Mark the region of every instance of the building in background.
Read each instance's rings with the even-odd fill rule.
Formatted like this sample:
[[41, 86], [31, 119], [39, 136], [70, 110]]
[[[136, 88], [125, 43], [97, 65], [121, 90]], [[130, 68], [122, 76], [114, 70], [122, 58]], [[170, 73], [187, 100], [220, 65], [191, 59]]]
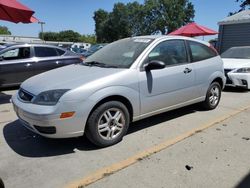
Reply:
[[219, 22], [219, 28], [218, 47], [219, 53], [222, 53], [228, 49], [235, 46], [250, 46], [250, 10], [245, 10], [233, 15], [226, 18]]

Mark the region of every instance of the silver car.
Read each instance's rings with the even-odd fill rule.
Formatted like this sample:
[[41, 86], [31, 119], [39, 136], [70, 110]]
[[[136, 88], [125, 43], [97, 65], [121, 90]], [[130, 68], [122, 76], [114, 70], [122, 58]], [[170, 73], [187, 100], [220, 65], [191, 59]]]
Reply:
[[210, 47], [208, 43], [199, 41], [191, 38], [171, 36], [142, 36], [123, 39], [112, 43], [106, 46], [88, 58], [81, 64], [71, 65], [49, 71], [33, 77], [23, 82], [18, 92], [12, 98], [14, 109], [21, 123], [29, 129], [45, 137], [57, 138], [76, 137], [85, 134], [90, 141], [99, 146], [103, 147], [115, 144], [120, 141], [126, 133], [130, 123], [150, 116], [192, 104], [201, 102], [204, 107], [209, 110], [216, 108], [219, 103], [221, 95], [221, 90], [225, 84], [225, 79], [222, 60], [215, 50]]

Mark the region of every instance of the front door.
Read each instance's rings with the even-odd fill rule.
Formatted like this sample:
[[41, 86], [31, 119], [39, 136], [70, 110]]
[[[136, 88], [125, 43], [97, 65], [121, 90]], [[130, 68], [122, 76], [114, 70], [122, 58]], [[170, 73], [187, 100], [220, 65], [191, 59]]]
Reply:
[[195, 70], [193, 70], [193, 66], [189, 62], [186, 47], [184, 40], [167, 40], [160, 43], [149, 53], [145, 63], [155, 60], [164, 62], [166, 66], [164, 69], [155, 70], [147, 71], [142, 71], [139, 73], [140, 85], [141, 110], [141, 114], [144, 115], [163, 110], [169, 107], [180, 104], [193, 99], [198, 96], [197, 88], [195, 86]]
[[30, 47], [17, 47], [1, 52], [0, 57], [1, 55], [0, 68], [0, 85], [3, 86], [9, 86], [18, 84], [22, 82], [26, 79], [33, 75], [33, 67], [34, 61], [31, 57], [31, 51]]

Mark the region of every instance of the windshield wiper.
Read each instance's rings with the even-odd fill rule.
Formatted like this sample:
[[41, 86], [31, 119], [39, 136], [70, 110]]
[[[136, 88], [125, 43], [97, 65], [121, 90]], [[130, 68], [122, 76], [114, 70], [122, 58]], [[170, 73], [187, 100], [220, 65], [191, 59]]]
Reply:
[[118, 66], [112, 65], [110, 65], [103, 63], [95, 61], [91, 61], [89, 62], [85, 62], [82, 64], [90, 66], [95, 66], [109, 68], [118, 68]]

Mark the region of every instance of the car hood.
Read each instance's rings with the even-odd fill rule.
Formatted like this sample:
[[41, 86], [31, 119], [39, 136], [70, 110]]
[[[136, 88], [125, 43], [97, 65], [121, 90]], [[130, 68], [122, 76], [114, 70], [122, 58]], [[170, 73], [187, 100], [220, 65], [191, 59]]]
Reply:
[[226, 58], [222, 58], [224, 66], [224, 69], [234, 69], [246, 67], [250, 67], [250, 59], [240, 59]]
[[57, 89], [74, 89], [78, 87], [97, 80], [102, 79], [106, 77], [114, 75], [119, 74], [119, 72], [126, 71], [126, 69], [108, 68], [104, 68], [92, 66], [88, 66], [77, 64], [76, 65], [72, 65], [66, 66], [46, 72], [43, 73], [30, 78], [21, 84], [21, 88], [22, 88], [31, 93], [35, 95], [36, 95], [44, 91], [52, 90]]

